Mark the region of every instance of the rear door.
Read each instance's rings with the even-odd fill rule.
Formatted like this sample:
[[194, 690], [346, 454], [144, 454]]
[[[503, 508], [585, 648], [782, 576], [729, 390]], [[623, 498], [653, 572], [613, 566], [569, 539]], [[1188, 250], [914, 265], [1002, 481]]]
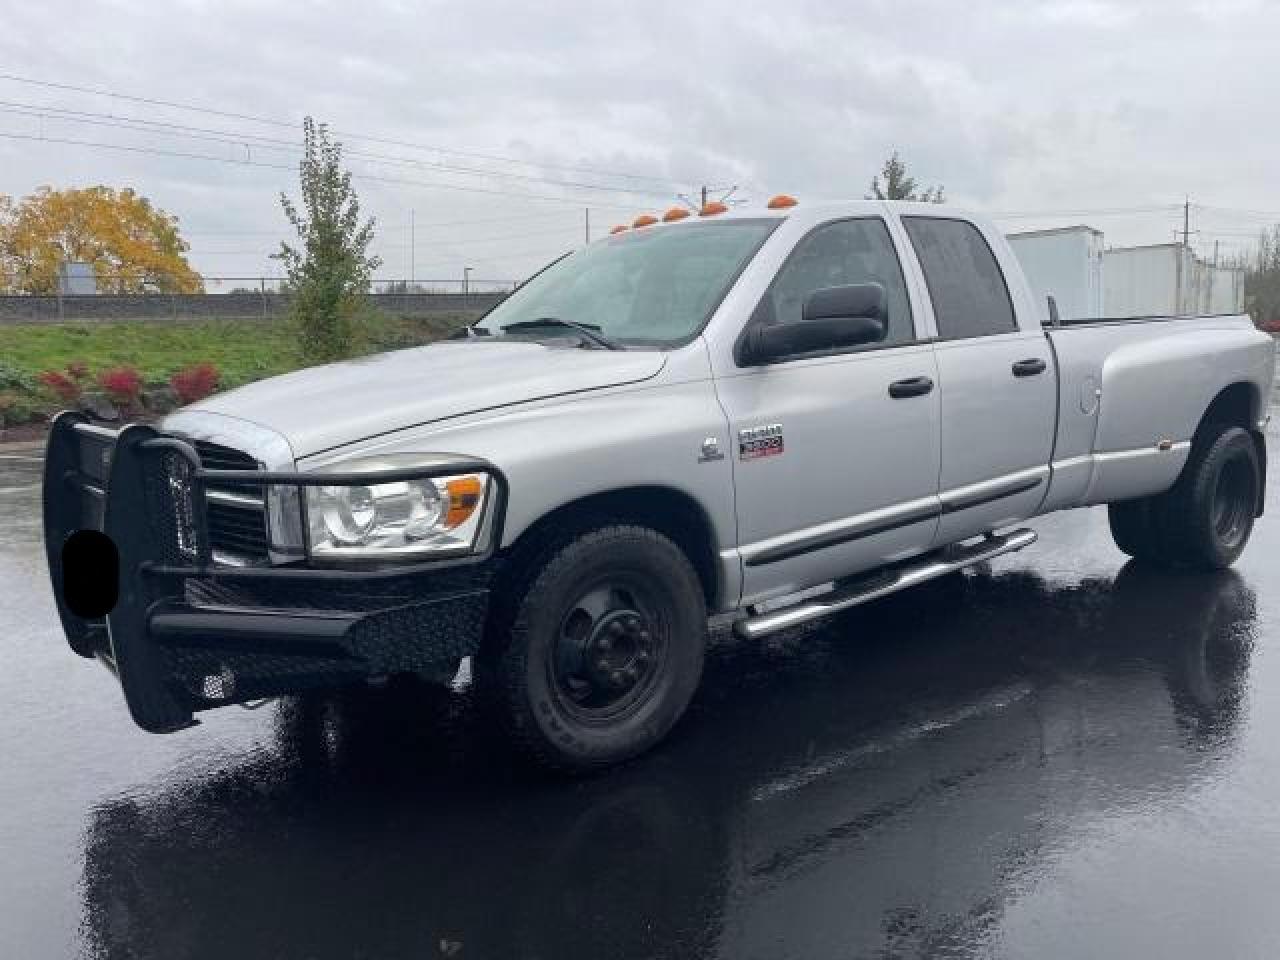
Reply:
[[943, 514], [934, 541], [938, 547], [1033, 515], [1046, 494], [1056, 419], [1056, 376], [1050, 344], [1033, 315], [1028, 314], [1020, 327], [1006, 280], [989, 240], [975, 224], [965, 219], [928, 216], [903, 216], [902, 221], [929, 291], [938, 338], [936, 350], [940, 389], [940, 497]]

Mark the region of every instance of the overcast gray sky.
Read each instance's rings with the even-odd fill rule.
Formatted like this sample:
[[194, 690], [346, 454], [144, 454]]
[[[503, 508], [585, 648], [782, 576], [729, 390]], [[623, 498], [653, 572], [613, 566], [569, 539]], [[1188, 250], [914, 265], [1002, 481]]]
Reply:
[[[43, 184], [134, 186], [181, 220], [196, 267], [207, 275], [254, 276], [279, 270], [266, 256], [285, 233], [277, 192], [294, 187], [301, 117], [311, 113], [343, 134], [365, 208], [377, 218], [383, 278], [408, 276], [410, 210], [416, 219], [414, 277], [451, 280], [471, 265], [477, 277], [512, 281], [582, 240], [585, 207], [596, 229], [670, 206], [698, 184], [738, 185], [738, 196], [757, 203], [782, 190], [806, 200], [861, 197], [889, 151], [898, 149], [922, 183], [942, 182], [953, 202], [1022, 215], [1004, 221], [1011, 230], [1085, 221], [1105, 230], [1110, 243], [1166, 242], [1182, 218], [1175, 206], [1189, 193], [1201, 249], [1237, 250], [1265, 222], [1280, 221], [1280, 3], [1244, 0], [1198, 3], [1083, 0], [942, 2], [803, 0], [771, 7], [721, 2], [594, 2], [571, 7], [494, 2], [439, 4], [366, 0], [358, 4], [3, 1], [0, 69], [0, 187], [0, 192], [20, 196]], [[270, 123], [21, 82], [15, 77], [191, 104]], [[127, 119], [202, 128], [140, 132]], [[70, 140], [133, 147], [133, 151], [61, 142]]]

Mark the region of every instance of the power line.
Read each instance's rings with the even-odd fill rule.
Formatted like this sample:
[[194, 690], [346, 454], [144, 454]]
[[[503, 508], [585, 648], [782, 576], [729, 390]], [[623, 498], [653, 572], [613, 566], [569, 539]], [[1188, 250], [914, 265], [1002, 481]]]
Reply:
[[[128, 145], [0, 131], [0, 138], [37, 142], [43, 142], [187, 159], [202, 160], [244, 166], [293, 171], [294, 165], [176, 151], [159, 148]], [[352, 175], [366, 181], [415, 186], [422, 188], [460, 191], [517, 198], [525, 200], [566, 203], [581, 207], [582, 199], [506, 191], [469, 185], [454, 184], [390, 177], [354, 171]], [[622, 210], [635, 210], [633, 205], [609, 204], [592, 201], [595, 207]]]
[[1066, 210], [1018, 211], [996, 211], [989, 213], [993, 218], [1006, 219], [1066, 216], [1099, 216], [1126, 215], [1140, 213], [1152, 213], [1173, 211], [1181, 208], [1181, 203], [1160, 205]]
[[1262, 210], [1242, 208], [1237, 208], [1203, 204], [1195, 204], [1199, 209], [1224, 214], [1247, 218], [1256, 218], [1280, 220], [1280, 210]]
[[[437, 222], [417, 223], [417, 229], [515, 222], [527, 220], [569, 216], [569, 211], [542, 211], [537, 213], [489, 218]], [[229, 237], [248, 236], [280, 236], [282, 232], [287, 232], [287, 227], [280, 230], [182, 230], [183, 237], [202, 236], [225, 236]], [[398, 225], [388, 225], [380, 223], [377, 228], [380, 233], [393, 232], [407, 232], [410, 228], [408, 224]], [[572, 215], [576, 217], [576, 211]]]
[[1246, 237], [1256, 239], [1267, 231], [1264, 227], [1249, 231], [1232, 231], [1202, 230], [1196, 231], [1204, 236], [1215, 237]]
[[[423, 247], [454, 246], [463, 246], [479, 243], [492, 243], [511, 240], [518, 240], [546, 236], [563, 236], [576, 229], [576, 225], [549, 230], [497, 236], [443, 240], [416, 241], [412, 246]], [[197, 256], [261, 255], [265, 252], [259, 249], [253, 250], [202, 250], [198, 247], [193, 247], [191, 252]], [[381, 250], [398, 249], [407, 249], [411, 247], [410, 243], [379, 243], [375, 242], [374, 246]]]
[[[576, 225], [558, 228], [518, 234], [508, 234], [484, 237], [417, 241], [416, 246], [421, 247], [461, 245], [466, 245], [476, 243], [490, 243], [503, 241], [555, 235], [563, 236], [576, 230]], [[393, 248], [408, 246], [406, 244], [388, 245]]]
[[[224, 144], [245, 149], [245, 160], [251, 159], [250, 148], [298, 154], [303, 150], [296, 142], [185, 125], [161, 123], [87, 111], [74, 111], [0, 100], [0, 112], [42, 119], [48, 118], [67, 123], [83, 124], [145, 134]], [[371, 163], [416, 167], [469, 176], [545, 184], [569, 189], [649, 197], [664, 197], [668, 195], [626, 187], [559, 179], [531, 174], [476, 168], [356, 150], [345, 149], [344, 155]]]
[[[199, 113], [278, 127], [297, 129], [297, 122], [227, 111], [193, 104], [128, 94], [104, 89], [42, 80], [0, 72], [0, 79], [39, 87], [108, 97], [114, 99]], [[395, 139], [334, 129], [334, 135], [368, 142], [399, 146], [453, 156], [565, 170], [570, 172], [591, 173], [628, 179], [641, 180], [669, 185], [678, 185], [684, 182], [667, 178], [628, 172], [605, 170], [601, 168], [537, 162], [487, 153], [459, 151]]]

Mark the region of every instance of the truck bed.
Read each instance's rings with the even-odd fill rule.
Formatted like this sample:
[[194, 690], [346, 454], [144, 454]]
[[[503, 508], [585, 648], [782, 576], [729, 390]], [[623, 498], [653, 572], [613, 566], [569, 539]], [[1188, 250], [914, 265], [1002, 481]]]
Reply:
[[1056, 324], [1048, 325], [1051, 329], [1106, 325], [1157, 322], [1192, 322], [1224, 318], [1237, 319], [1245, 315], [1234, 313], [1219, 313], [1217, 314], [1189, 315], [1162, 315], [1158, 314], [1148, 315], [1082, 317], [1060, 320]]
[[1045, 328], [1057, 361], [1060, 412], [1052, 459], [1053, 477], [1043, 511], [1121, 500], [1170, 487], [1189, 456], [1191, 439], [1206, 410], [1227, 384], [1237, 384], [1238, 403], [1248, 403], [1256, 418], [1264, 416], [1273, 375], [1274, 343], [1255, 328], [1247, 314], [1184, 317], [1096, 318]]

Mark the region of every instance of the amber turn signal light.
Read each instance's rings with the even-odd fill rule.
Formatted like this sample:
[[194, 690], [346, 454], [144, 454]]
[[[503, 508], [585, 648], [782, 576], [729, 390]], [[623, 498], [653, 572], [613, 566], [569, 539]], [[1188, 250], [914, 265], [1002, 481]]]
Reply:
[[480, 501], [482, 486], [480, 479], [474, 476], [465, 476], [448, 480], [446, 487], [448, 494], [448, 508], [444, 525], [448, 529], [454, 528], [465, 522], [475, 510]]

